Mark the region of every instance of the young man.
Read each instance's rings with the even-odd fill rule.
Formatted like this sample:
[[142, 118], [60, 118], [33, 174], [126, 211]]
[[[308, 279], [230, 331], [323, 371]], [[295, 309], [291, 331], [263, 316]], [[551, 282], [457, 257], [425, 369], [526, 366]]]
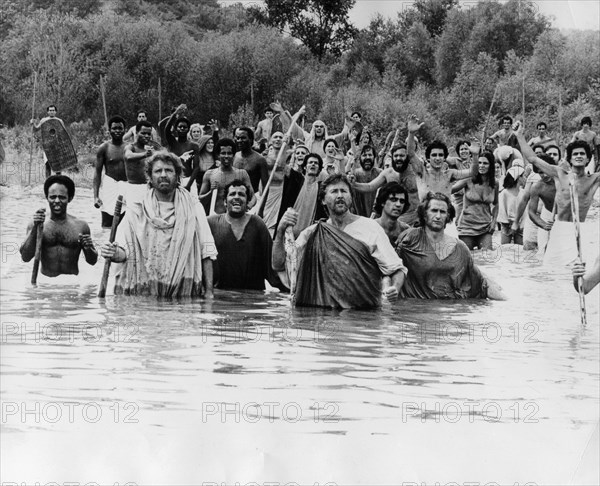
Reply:
[[265, 290], [265, 280], [270, 279], [271, 269], [272, 239], [266, 225], [259, 216], [248, 214], [248, 198], [251, 188], [237, 178], [225, 186], [226, 202], [226, 213], [210, 216], [208, 220], [218, 253], [214, 271], [215, 287], [223, 289], [242, 289]]
[[[89, 224], [67, 213], [68, 204], [72, 201], [75, 193], [75, 185], [69, 177], [62, 175], [52, 175], [44, 182], [44, 193], [48, 202], [50, 211], [50, 218], [46, 219], [46, 209], [40, 209], [34, 213], [33, 220], [27, 227], [27, 236], [20, 249], [21, 256], [24, 262], [30, 261], [35, 255], [36, 240], [38, 231], [43, 231], [41, 253], [41, 274], [50, 277], [55, 277], [64, 274], [71, 274], [75, 275], [79, 274], [78, 262], [81, 251], [83, 251], [87, 264], [95, 265], [98, 255], [91, 238]], [[43, 223], [43, 229], [39, 228]]]
[[103, 228], [112, 226], [114, 208], [118, 195], [125, 195], [127, 178], [125, 168], [123, 135], [125, 127], [125, 120], [119, 116], [114, 116], [108, 121], [111, 140], [103, 143], [97, 151], [93, 184], [94, 202], [95, 207], [101, 209], [101, 224]]
[[394, 247], [400, 234], [411, 227], [407, 224], [400, 221], [400, 216], [407, 211], [410, 205], [408, 194], [405, 188], [396, 182], [391, 182], [383, 185], [378, 192], [375, 204], [375, 212], [381, 215], [376, 221], [384, 230]]
[[419, 122], [418, 118], [414, 115], [411, 115], [407, 123], [408, 133], [408, 156], [413, 162], [413, 166], [416, 170], [417, 177], [421, 178], [421, 184], [424, 190], [423, 198], [427, 192], [442, 193], [450, 198], [453, 182], [470, 177], [475, 177], [478, 173], [479, 168], [478, 157], [480, 148], [478, 144], [471, 144], [470, 149], [473, 156], [473, 162], [469, 169], [454, 169], [448, 168], [446, 161], [449, 152], [447, 146], [442, 142], [437, 140], [430, 143], [426, 148], [425, 157], [431, 167], [425, 168], [423, 163], [419, 161], [418, 157], [415, 152], [415, 135], [424, 124]]
[[513, 122], [512, 118], [509, 115], [505, 115], [501, 120], [501, 124], [502, 128], [496, 132], [490, 137], [497, 142], [498, 146], [509, 145], [509, 140], [513, 133], [512, 129], [511, 129]]
[[136, 124], [136, 131], [137, 133], [135, 143], [126, 146], [124, 155], [125, 163], [125, 170], [127, 178], [127, 182], [125, 199], [128, 207], [134, 204], [138, 204], [142, 202], [145, 196], [147, 189], [147, 174], [145, 165], [147, 160], [152, 156], [159, 147], [151, 138], [151, 124], [146, 121], [141, 121]]
[[225, 189], [228, 184], [235, 180], [240, 180], [250, 187], [248, 208], [253, 207], [256, 203], [256, 197], [251, 185], [251, 180], [246, 170], [232, 167], [236, 145], [234, 141], [230, 139], [225, 138], [220, 140], [215, 147], [215, 152], [220, 162], [220, 166], [214, 169], [210, 169], [205, 173], [200, 190], [199, 199], [211, 198], [213, 191], [217, 190], [216, 202], [214, 210], [216, 214], [221, 214], [226, 212], [225, 196]]
[[596, 172], [600, 167], [598, 161], [600, 153], [600, 137], [595, 132], [591, 130], [592, 124], [592, 119], [588, 116], [584, 116], [581, 121], [581, 130], [577, 131], [572, 137], [571, 142], [579, 140], [586, 142], [590, 148], [591, 154], [590, 159], [592, 155], [596, 163]]
[[266, 107], [264, 114], [265, 118], [258, 122], [255, 132], [255, 138], [258, 142], [263, 139], [266, 140], [270, 140], [272, 131], [273, 124], [273, 120], [274, 112], [272, 108]]
[[[123, 137], [123, 141], [126, 143], [131, 143], [135, 141], [136, 131], [136, 126], [134, 125], [127, 131]], [[144, 121], [148, 121], [147, 114], [145, 110], [140, 110], [137, 114], [137, 122]], [[152, 126], [152, 140], [160, 144], [160, 142], [157, 130]], [[109, 121], [109, 130], [110, 128], [110, 119]]]
[[579, 218], [581, 223], [583, 250], [585, 254], [596, 255], [598, 251], [598, 226], [593, 223], [585, 223], [585, 219], [592, 202], [594, 195], [600, 184], [600, 173], [589, 175], [585, 173], [585, 168], [591, 157], [591, 151], [589, 145], [581, 140], [570, 143], [567, 147], [567, 162], [562, 162], [555, 166], [537, 157], [524, 138], [522, 125], [517, 121], [515, 133], [525, 157], [542, 172], [553, 178], [557, 189], [556, 196], [556, 214], [557, 220], [552, 227], [544, 259], [544, 265], [553, 266], [561, 266], [573, 263], [577, 257], [577, 250], [573, 226], [573, 222], [570, 194], [570, 180], [575, 186], [578, 194], [579, 210]]
[[179, 185], [182, 169], [178, 156], [161, 150], [152, 156], [145, 167], [150, 187], [142, 203], [128, 209], [123, 224], [119, 226], [115, 243], [106, 243], [101, 249], [102, 256], [122, 265], [116, 269], [115, 294], [136, 295], [155, 295], [161, 297], [190, 297], [201, 296], [213, 298], [212, 260], [216, 259], [217, 253], [212, 235], [204, 212], [198, 200]]
[[[527, 207], [529, 217], [532, 223], [538, 227], [537, 238], [538, 249], [545, 252], [550, 232], [554, 223], [553, 216], [553, 210], [555, 202], [556, 192], [556, 188], [553, 178], [541, 172], [539, 181], [531, 186], [529, 201]], [[553, 158], [547, 154], [543, 154], [539, 158], [552, 165], [557, 164]], [[538, 211], [540, 199], [543, 202], [542, 211]], [[534, 166], [535, 171], [540, 170]]]
[[[182, 115], [187, 109], [186, 105], [180, 105], [171, 115], [167, 122], [165, 130], [165, 136], [168, 150], [181, 158], [183, 165], [183, 178], [189, 178], [193, 170], [199, 166], [200, 147], [197, 143], [189, 139], [188, 136], [191, 124], [189, 120]], [[185, 180], [184, 185], [189, 181]]]
[[473, 261], [472, 255], [464, 242], [445, 233], [445, 229], [455, 216], [455, 210], [449, 197], [445, 194], [429, 192], [418, 208], [420, 226], [403, 232], [398, 242], [398, 251], [408, 270], [408, 275], [401, 291], [401, 297], [428, 299], [443, 299], [490, 298], [502, 300], [503, 296], [497, 287], [484, 277]]
[[[298, 255], [299, 267], [296, 291], [296, 305], [347, 308], [372, 308], [380, 305], [382, 296], [390, 300], [395, 300], [404, 282], [406, 270], [380, 225], [373, 220], [350, 213], [352, 200], [350, 183], [343, 174], [332, 174], [321, 184], [319, 200], [327, 209], [329, 220], [307, 227], [295, 241], [295, 250]], [[297, 212], [290, 208], [283, 216], [278, 227], [273, 249], [273, 270], [283, 272], [285, 265], [284, 234], [288, 226], [294, 226], [298, 220]]]
[[248, 127], [240, 127], [235, 130], [235, 139], [237, 151], [233, 160], [233, 167], [237, 169], [242, 169], [246, 171], [250, 179], [254, 193], [259, 193], [259, 183], [264, 188], [268, 180], [269, 176], [268, 166], [265, 157], [253, 150], [254, 136], [254, 132]]
[[547, 134], [547, 124], [542, 121], [537, 124], [536, 128], [538, 131], [538, 136], [531, 138], [528, 143], [532, 147], [537, 145], [541, 145], [544, 149], [550, 145], [556, 145], [556, 140]]

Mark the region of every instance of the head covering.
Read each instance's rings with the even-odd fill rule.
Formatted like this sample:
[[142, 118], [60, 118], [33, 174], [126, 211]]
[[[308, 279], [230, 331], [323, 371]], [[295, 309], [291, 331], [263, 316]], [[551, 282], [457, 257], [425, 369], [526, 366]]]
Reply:
[[197, 142], [199, 146], [199, 151], [202, 151], [205, 147], [209, 139], [210, 140], [212, 137], [212, 135], [205, 135], [201, 136], [198, 142]]
[[498, 158], [503, 161], [506, 161], [514, 152], [513, 153], [513, 148], [507, 145], [505, 145], [498, 148], [497, 151]]
[[522, 159], [514, 159], [512, 162], [512, 167], [518, 167], [525, 168], [525, 167], [524, 163]]
[[522, 167], [518, 166], [514, 166], [509, 169], [508, 168], [507, 174], [511, 175], [515, 181], [523, 174], [524, 174], [524, 170]]

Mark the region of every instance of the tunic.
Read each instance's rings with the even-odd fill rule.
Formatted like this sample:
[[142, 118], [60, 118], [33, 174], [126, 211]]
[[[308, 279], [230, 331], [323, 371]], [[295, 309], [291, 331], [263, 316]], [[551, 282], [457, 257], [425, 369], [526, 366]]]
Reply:
[[492, 220], [492, 208], [495, 198], [495, 189], [490, 187], [487, 183], [481, 184], [477, 184], [470, 181], [465, 191], [462, 217], [458, 225], [458, 234], [462, 236], [477, 236], [489, 232]]

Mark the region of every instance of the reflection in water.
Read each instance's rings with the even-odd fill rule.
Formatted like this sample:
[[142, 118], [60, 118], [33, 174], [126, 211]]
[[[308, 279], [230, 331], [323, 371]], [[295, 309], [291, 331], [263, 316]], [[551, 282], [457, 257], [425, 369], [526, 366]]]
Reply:
[[[3, 257], [1, 279], [2, 319], [2, 464], [7, 481], [83, 481], [158, 484], [267, 481], [310, 483], [477, 481], [566, 484], [570, 481], [598, 418], [598, 290], [588, 296], [588, 328], [579, 326], [578, 299], [567, 272], [550, 273], [509, 245], [484, 258], [483, 269], [501, 283], [509, 297], [508, 302], [476, 301], [445, 302], [402, 301], [371, 312], [304, 308], [291, 310], [285, 295], [215, 291], [215, 301], [162, 301], [122, 296], [96, 297], [102, 262], [93, 269], [82, 262], [78, 284], [41, 278], [39, 288], [29, 286], [31, 265], [20, 262], [17, 250], [26, 226], [25, 217], [43, 204], [40, 198], [23, 189], [3, 188], [1, 221]], [[99, 214], [92, 208], [90, 191], [78, 190], [71, 212], [89, 221], [95, 241], [107, 239], [108, 231], [99, 229]], [[97, 453], [115, 467], [95, 467], [88, 462]], [[71, 477], [73, 463], [86, 463]]]

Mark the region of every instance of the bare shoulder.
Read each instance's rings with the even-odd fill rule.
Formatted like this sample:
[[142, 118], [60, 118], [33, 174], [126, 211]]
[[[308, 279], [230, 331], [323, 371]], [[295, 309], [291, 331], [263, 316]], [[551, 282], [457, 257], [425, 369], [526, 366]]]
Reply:
[[75, 228], [81, 233], [85, 234], [89, 234], [91, 233], [90, 228], [87, 222], [84, 220], [71, 215], [69, 215], [69, 221], [73, 228]]

